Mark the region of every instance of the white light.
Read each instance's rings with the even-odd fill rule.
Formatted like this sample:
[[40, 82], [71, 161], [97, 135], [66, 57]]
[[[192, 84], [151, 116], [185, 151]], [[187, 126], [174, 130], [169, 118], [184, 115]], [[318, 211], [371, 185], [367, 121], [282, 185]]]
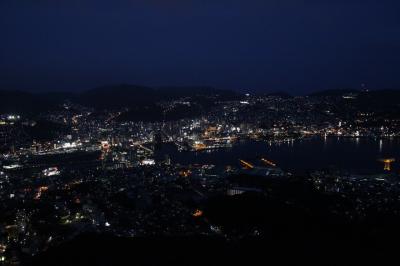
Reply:
[[13, 164], [11, 165], [6, 165], [2, 167], [5, 169], [9, 169], [7, 170], [14, 169], [21, 167], [21, 165], [17, 164]]
[[155, 160], [153, 159], [145, 159], [141, 161], [141, 165], [155, 165]]
[[53, 167], [46, 169], [41, 172], [46, 176], [52, 176], [59, 175], [60, 173], [60, 172], [57, 167]]

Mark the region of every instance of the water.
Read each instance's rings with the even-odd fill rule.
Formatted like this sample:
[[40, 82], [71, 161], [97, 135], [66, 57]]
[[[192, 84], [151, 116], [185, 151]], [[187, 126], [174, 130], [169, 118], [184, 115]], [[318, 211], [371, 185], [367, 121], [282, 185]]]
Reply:
[[185, 165], [192, 164], [238, 165], [238, 159], [244, 159], [256, 164], [260, 162], [259, 158], [263, 157], [276, 163], [277, 165], [285, 170], [296, 172], [302, 172], [314, 169], [321, 169], [334, 168], [358, 172], [363, 172], [378, 173], [383, 172], [383, 163], [377, 160], [381, 158], [394, 158], [397, 160], [391, 165], [394, 171], [400, 170], [400, 139], [387, 139], [383, 140], [364, 138], [314, 138], [303, 140], [298, 140], [287, 143], [273, 143], [249, 141], [239, 142], [231, 148], [210, 151], [196, 152], [180, 152], [171, 144], [164, 145], [156, 154], [159, 159], [168, 154], [173, 162]]

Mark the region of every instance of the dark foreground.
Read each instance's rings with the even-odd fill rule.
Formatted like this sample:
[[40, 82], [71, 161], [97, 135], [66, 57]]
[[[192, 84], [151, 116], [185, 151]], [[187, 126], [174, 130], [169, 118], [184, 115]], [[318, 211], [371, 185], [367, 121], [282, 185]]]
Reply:
[[[387, 216], [382, 212], [375, 215], [371, 214], [366, 220], [349, 222], [345, 219], [332, 217], [321, 210], [317, 212], [311, 212], [290, 204], [284, 204], [255, 193], [249, 193], [238, 196], [217, 198], [210, 202], [205, 211], [208, 220], [223, 226], [225, 232], [214, 235], [195, 235], [176, 237], [150, 237], [126, 238], [88, 233], [79, 236], [73, 240], [51, 248], [40, 255], [26, 261], [26, 265], [176, 265], [364, 265], [390, 265], [397, 260], [397, 242], [400, 236], [399, 220], [392, 215]], [[312, 197], [317, 202], [323, 199]]]
[[289, 236], [279, 239], [275, 237], [269, 238], [251, 238], [228, 242], [221, 238], [211, 238], [198, 236], [194, 237], [172, 238], [146, 238], [130, 239], [99, 235], [83, 235], [75, 240], [53, 249], [49, 250], [29, 263], [29, 265], [261, 265], [388, 265], [391, 259], [396, 259], [396, 245], [390, 247], [389, 243], [382, 242], [376, 243], [357, 241], [346, 239], [335, 239], [335, 236], [326, 236], [326, 241], [319, 242], [312, 236]]

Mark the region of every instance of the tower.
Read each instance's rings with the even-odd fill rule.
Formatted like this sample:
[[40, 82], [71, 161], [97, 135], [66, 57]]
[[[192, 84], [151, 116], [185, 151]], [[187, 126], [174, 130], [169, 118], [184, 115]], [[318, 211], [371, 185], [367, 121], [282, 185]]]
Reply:
[[391, 164], [396, 160], [393, 158], [386, 158], [378, 160], [384, 163], [384, 171], [391, 171]]

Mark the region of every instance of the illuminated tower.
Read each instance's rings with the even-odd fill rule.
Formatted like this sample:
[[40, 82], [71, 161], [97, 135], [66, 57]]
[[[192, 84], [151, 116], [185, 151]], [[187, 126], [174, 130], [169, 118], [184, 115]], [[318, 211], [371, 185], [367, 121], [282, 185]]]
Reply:
[[384, 163], [384, 170], [387, 171], [391, 171], [391, 164], [396, 160], [393, 158], [386, 158], [384, 159], [383, 159], [378, 160]]

